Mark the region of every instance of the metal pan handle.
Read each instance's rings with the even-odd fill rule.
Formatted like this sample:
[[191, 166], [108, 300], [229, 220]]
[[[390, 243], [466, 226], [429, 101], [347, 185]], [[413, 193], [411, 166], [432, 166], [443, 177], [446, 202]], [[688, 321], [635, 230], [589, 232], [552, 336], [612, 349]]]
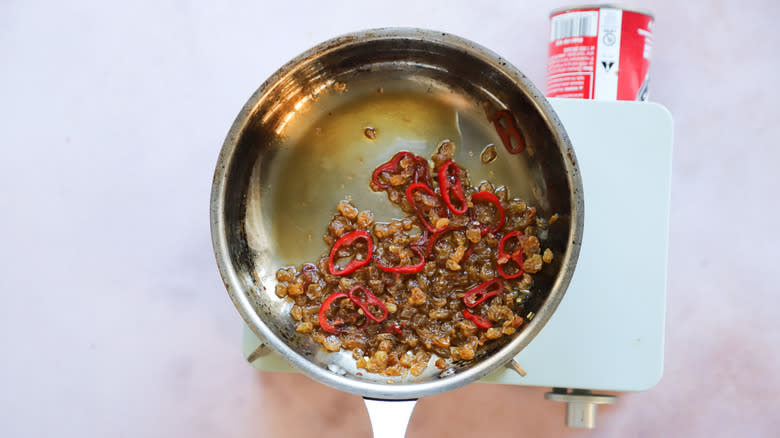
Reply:
[[365, 398], [363, 399], [367, 409], [372, 427], [373, 438], [404, 438], [411, 415], [417, 402], [417, 399], [407, 400], [383, 400], [377, 399]]

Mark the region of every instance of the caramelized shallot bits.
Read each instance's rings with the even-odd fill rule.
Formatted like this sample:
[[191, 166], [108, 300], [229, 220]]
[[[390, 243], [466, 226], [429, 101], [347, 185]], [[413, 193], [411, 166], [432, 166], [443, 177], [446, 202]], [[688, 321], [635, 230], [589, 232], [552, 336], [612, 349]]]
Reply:
[[[278, 269], [276, 295], [293, 302], [290, 314], [296, 324], [296, 332], [310, 337], [327, 351], [351, 350], [358, 368], [388, 376], [419, 376], [429, 365], [446, 370], [454, 361], [470, 361], [479, 358], [492, 343], [521, 329], [529, 312], [524, 306], [534, 281], [532, 276], [554, 260], [550, 248], [543, 249], [537, 233], [536, 209], [520, 199], [511, 197], [506, 187], [496, 187], [486, 180], [473, 187], [466, 171], [453, 160], [455, 145], [446, 139], [437, 148], [430, 161], [406, 151], [399, 152], [374, 170], [369, 186], [372, 190], [385, 193], [388, 200], [400, 209], [401, 218], [386, 222], [375, 222], [373, 213], [360, 209], [348, 200], [340, 201], [323, 237], [331, 249], [314, 264]], [[512, 126], [508, 124], [507, 135], [513, 135]]]

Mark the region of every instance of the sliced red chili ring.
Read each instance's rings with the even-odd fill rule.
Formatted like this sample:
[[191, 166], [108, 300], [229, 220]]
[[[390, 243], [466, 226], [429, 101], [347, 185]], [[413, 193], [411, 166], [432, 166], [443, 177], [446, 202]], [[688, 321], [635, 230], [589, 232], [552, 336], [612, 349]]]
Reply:
[[463, 313], [464, 317], [470, 320], [476, 324], [478, 328], [486, 329], [491, 328], [492, 324], [486, 319], [478, 315], [473, 314], [467, 310], [464, 310]]
[[414, 197], [414, 192], [421, 191], [431, 196], [437, 197], [435, 192], [430, 187], [424, 183], [418, 183], [413, 183], [408, 186], [405, 193], [407, 200], [413, 208], [416, 214], [426, 229], [433, 233], [441, 229], [435, 229], [425, 217], [417, 204]]
[[[518, 231], [514, 231], [509, 233], [502, 238], [499, 243], [497, 253], [497, 270], [500, 276], [506, 279], [512, 279], [520, 277], [524, 273], [523, 266], [523, 250], [521, 245], [510, 254], [505, 251], [506, 244], [510, 238], [515, 237], [520, 241], [521, 239], [522, 233]], [[516, 274], [507, 274], [504, 269], [504, 265], [511, 259], [518, 266]]]
[[448, 233], [460, 229], [462, 229], [466, 226], [447, 226], [440, 229], [436, 230], [428, 241], [426, 245], [426, 249], [425, 254], [426, 258], [430, 254], [433, 247], [436, 242], [444, 235]]
[[375, 186], [380, 189], [387, 189], [391, 185], [379, 182], [379, 178], [383, 172], [397, 172], [400, 167], [400, 162], [405, 158], [412, 158], [415, 167], [414, 172], [414, 178], [413, 182], [418, 182], [423, 179], [429, 186], [432, 185], [428, 162], [423, 158], [406, 151], [403, 151], [396, 154], [387, 162], [377, 167], [372, 175], [372, 181]]
[[[493, 118], [494, 126], [502, 141], [509, 153], [514, 154], [522, 152], [524, 145], [524, 143], [516, 125], [512, 113], [506, 110], [498, 111]], [[517, 146], [513, 146], [512, 139], [516, 139]]]
[[349, 299], [348, 294], [343, 292], [337, 292], [332, 294], [321, 304], [318, 316], [318, 320], [321, 328], [327, 332], [335, 334], [341, 333], [342, 331], [333, 325], [340, 325], [345, 322], [340, 318], [336, 320], [332, 323], [328, 321], [326, 313], [333, 303], [337, 300], [343, 298]]
[[399, 322], [393, 322], [392, 324], [386, 325], [384, 329], [380, 332], [382, 333], [386, 333], [395, 334], [399, 336], [403, 336], [402, 330], [402, 326], [405, 327], [407, 322], [403, 321], [402, 321], [400, 325]]
[[433, 187], [433, 182], [430, 175], [430, 169], [428, 161], [424, 158], [418, 156], [414, 156], [415, 161], [416, 165], [415, 172], [414, 182], [425, 182], [429, 187]]
[[483, 235], [488, 232], [495, 233], [499, 231], [503, 226], [505, 222], [505, 212], [498, 197], [494, 193], [483, 191], [472, 194], [471, 198], [472, 202], [488, 202], [493, 204], [497, 209], [499, 219], [498, 224], [492, 227], [486, 226], [482, 227], [481, 230]]
[[467, 307], [472, 308], [480, 304], [486, 300], [500, 294], [504, 289], [503, 281], [495, 277], [494, 279], [484, 282], [477, 286], [466, 292], [463, 298], [464, 303]]
[[385, 266], [377, 262], [376, 265], [378, 268], [387, 272], [396, 273], [416, 273], [422, 271], [424, 267], [425, 263], [425, 257], [424, 255], [418, 246], [410, 246], [410, 249], [415, 252], [416, 252], [419, 257], [420, 261], [414, 265], [394, 266]]
[[[347, 295], [352, 302], [363, 310], [366, 317], [376, 322], [380, 322], [386, 319], [388, 314], [388, 310], [383, 301], [377, 297], [364, 285], [356, 285], [349, 290]], [[382, 315], [378, 317], [372, 313], [369, 307], [371, 304], [381, 309]], [[356, 294], [356, 291], [362, 291], [367, 298], [363, 299]]]
[[516, 273], [512, 274], [507, 274], [504, 268], [504, 264], [497, 264], [497, 271], [502, 278], [509, 279], [514, 279], [520, 277], [524, 272], [523, 268], [521, 263], [517, 263], [516, 258], [511, 259], [518, 264], [518, 269]]
[[474, 244], [473, 242], [469, 242], [469, 245], [463, 256], [462, 260], [466, 260], [473, 254], [474, 250]]
[[[370, 263], [373, 251], [373, 241], [371, 237], [366, 231], [360, 230], [356, 230], [341, 236], [335, 243], [329, 255], [328, 266], [330, 273], [334, 275], [347, 275], [364, 266]], [[367, 252], [365, 260], [360, 260], [356, 257], [348, 263], [345, 267], [340, 269], [335, 263], [335, 259], [340, 248], [346, 246], [350, 246], [355, 240], [364, 239], [367, 244]]]
[[398, 170], [400, 161], [405, 157], [412, 156], [410, 152], [403, 151], [396, 154], [387, 162], [383, 164], [376, 168], [372, 176], [372, 181], [375, 186], [381, 189], [386, 189], [390, 187], [390, 184], [379, 183], [379, 179], [380, 175], [384, 172], [390, 172]]
[[[466, 212], [468, 208], [462, 186], [462, 182], [460, 176], [460, 169], [454, 161], [450, 160], [440, 166], [438, 173], [438, 179], [442, 198], [449, 209], [456, 214], [462, 214]], [[460, 204], [460, 207], [456, 207], [452, 204], [450, 191]], [[452, 176], [447, 175], [450, 169], [452, 169]]]

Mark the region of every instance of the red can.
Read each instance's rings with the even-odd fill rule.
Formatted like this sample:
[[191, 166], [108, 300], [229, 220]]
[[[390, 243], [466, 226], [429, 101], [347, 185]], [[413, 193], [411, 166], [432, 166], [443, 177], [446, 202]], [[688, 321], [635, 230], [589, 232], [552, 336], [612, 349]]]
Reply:
[[652, 49], [652, 34], [653, 16], [647, 12], [608, 5], [592, 5], [559, 9], [552, 12], [548, 61], [546, 96], [551, 97], [560, 97], [605, 100], [648, 100], [649, 66]]

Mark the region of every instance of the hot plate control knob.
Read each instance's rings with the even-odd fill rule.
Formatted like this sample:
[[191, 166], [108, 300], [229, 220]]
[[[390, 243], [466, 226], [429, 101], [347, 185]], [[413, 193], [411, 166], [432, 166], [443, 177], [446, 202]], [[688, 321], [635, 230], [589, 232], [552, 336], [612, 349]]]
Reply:
[[566, 402], [566, 426], [574, 428], [586, 428], [591, 429], [596, 427], [597, 408], [599, 404], [613, 404], [617, 402], [617, 396], [601, 394], [594, 394], [590, 390], [576, 389], [569, 391], [565, 388], [553, 388], [552, 392], [545, 393], [545, 399], [553, 401]]

